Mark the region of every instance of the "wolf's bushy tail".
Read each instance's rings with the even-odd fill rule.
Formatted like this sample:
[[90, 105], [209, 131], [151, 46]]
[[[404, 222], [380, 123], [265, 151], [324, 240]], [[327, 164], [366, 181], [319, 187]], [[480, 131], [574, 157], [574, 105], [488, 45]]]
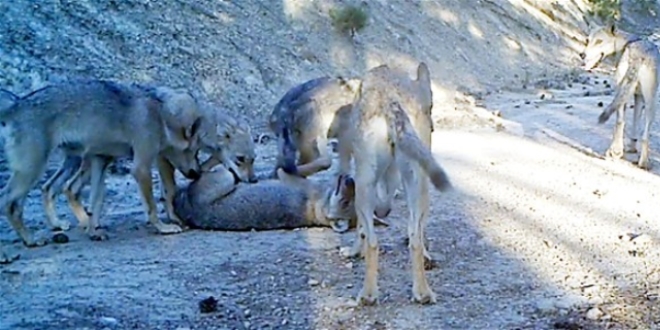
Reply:
[[435, 159], [431, 151], [421, 140], [415, 131], [405, 111], [397, 101], [390, 104], [390, 109], [393, 115], [395, 130], [397, 141], [397, 149], [418, 163], [428, 175], [433, 185], [440, 191], [447, 191], [453, 187], [445, 171]]
[[632, 96], [635, 90], [637, 81], [637, 75], [639, 71], [639, 65], [630, 65], [627, 70], [622, 81], [618, 87], [615, 96], [613, 100], [603, 112], [599, 115], [598, 122], [600, 124], [605, 123], [615, 111], [621, 107], [625, 106], [625, 104]]

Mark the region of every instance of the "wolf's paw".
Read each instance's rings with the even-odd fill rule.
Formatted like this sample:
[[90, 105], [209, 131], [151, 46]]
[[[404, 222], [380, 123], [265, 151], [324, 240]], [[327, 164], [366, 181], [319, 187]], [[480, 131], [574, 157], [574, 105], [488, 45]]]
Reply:
[[363, 287], [358, 295], [357, 300], [358, 304], [364, 306], [372, 306], [376, 304], [378, 299], [378, 292], [377, 288], [371, 288]]
[[70, 228], [71, 227], [70, 222], [64, 220], [58, 219], [54, 219], [51, 225], [53, 231], [68, 231]]
[[109, 238], [107, 234], [103, 229], [97, 228], [96, 229], [88, 231], [88, 237], [93, 241], [104, 241], [109, 239]]
[[5, 247], [1, 247], [3, 248], [0, 248], [0, 264], [9, 264], [19, 259], [20, 258], [20, 254], [16, 252], [10, 251]]
[[622, 159], [624, 155], [623, 148], [615, 147], [610, 147], [606, 152], [605, 156], [610, 159], [616, 160], [621, 159]]
[[156, 228], [160, 234], [165, 234], [163, 235], [180, 233], [184, 230], [179, 226], [174, 224], [170, 224], [160, 223], [156, 226]]
[[33, 237], [28, 237], [23, 240], [24, 247], [25, 246], [31, 248], [45, 246], [47, 243], [47, 239], [42, 237], [35, 238]]
[[356, 246], [352, 246], [350, 247], [341, 247], [340, 250], [340, 255], [345, 258], [360, 258], [362, 255], [360, 247], [356, 248]]
[[638, 161], [638, 167], [647, 171], [651, 169], [651, 164], [648, 158], [644, 158], [640, 157], [640, 158]]
[[437, 300], [435, 293], [429, 288], [428, 284], [423, 285], [413, 286], [413, 302], [424, 305], [435, 304]]

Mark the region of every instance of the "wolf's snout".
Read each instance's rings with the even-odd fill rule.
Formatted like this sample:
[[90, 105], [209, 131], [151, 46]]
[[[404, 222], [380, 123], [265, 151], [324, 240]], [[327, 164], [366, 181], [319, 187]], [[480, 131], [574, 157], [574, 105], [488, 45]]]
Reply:
[[188, 179], [195, 180], [199, 179], [201, 177], [201, 173], [195, 170], [189, 170], [185, 175]]
[[585, 59], [586, 55], [583, 51], [582, 53], [579, 54], [579, 56], [581, 59]]

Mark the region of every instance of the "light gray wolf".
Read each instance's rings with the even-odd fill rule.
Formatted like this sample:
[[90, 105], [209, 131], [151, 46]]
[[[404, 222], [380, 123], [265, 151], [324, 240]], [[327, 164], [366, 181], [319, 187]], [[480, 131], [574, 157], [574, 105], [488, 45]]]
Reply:
[[[330, 227], [337, 232], [344, 232], [356, 226], [356, 220], [354, 204], [354, 182], [350, 176], [332, 177], [334, 179], [308, 179], [307, 176], [328, 168], [325, 161], [322, 160], [298, 166], [298, 175], [292, 175], [285, 172], [281, 168], [277, 170], [278, 179], [266, 179], [253, 184], [239, 183], [229, 170], [223, 166], [219, 166], [208, 172], [203, 172], [200, 178], [179, 189], [175, 198], [175, 208], [189, 227], [206, 230], [240, 231], [259, 230], [290, 229], [308, 227]], [[329, 218], [327, 214], [333, 214], [334, 218]], [[328, 210], [329, 206], [337, 209]]]
[[[107, 167], [114, 161], [132, 157], [132, 150], [128, 149], [115, 151], [114, 154], [126, 154], [127, 156], [118, 158], [106, 156], [90, 156], [84, 163], [82, 157], [75, 150], [71, 151], [63, 148], [66, 154], [60, 167], [42, 187], [42, 198], [49, 225], [54, 229], [68, 230], [70, 223], [59, 219], [55, 211], [54, 200], [57, 195], [64, 191], [68, 199], [69, 204], [81, 227], [88, 230], [99, 223], [94, 223], [90, 226], [90, 218], [80, 202], [80, 194], [84, 185], [88, 184], [92, 178], [91, 163], [101, 171], [100, 176], [105, 177]], [[172, 129], [177, 129], [187, 132], [191, 127], [202, 115], [199, 110], [197, 100], [186, 89], [176, 89], [164, 86], [154, 86], [138, 84], [131, 84], [133, 88], [158, 102], [161, 110], [168, 120]], [[161, 193], [169, 219], [176, 223], [181, 224], [180, 220], [173, 211], [172, 204], [175, 186], [174, 175], [174, 168], [171, 162], [159, 157], [158, 163], [161, 182]], [[101, 232], [97, 230], [95, 239], [105, 239]], [[72, 185], [76, 187], [73, 192], [71, 189]], [[95, 160], [91, 157], [101, 157]], [[91, 220], [96, 221], [98, 217]]]
[[[419, 303], [435, 303], [436, 297], [427, 282], [424, 265], [426, 249], [423, 238], [429, 210], [428, 178], [439, 191], [448, 191], [452, 186], [446, 173], [434, 158], [430, 149], [432, 128], [431, 109], [433, 104], [430, 75], [427, 65], [421, 61], [417, 69], [417, 78], [413, 80], [406, 74], [383, 65], [370, 69], [363, 77], [348, 117], [348, 124], [338, 137], [338, 148], [340, 164], [339, 175], [350, 172], [350, 159], [354, 160], [355, 204], [358, 221], [358, 235], [351, 252], [363, 250], [366, 267], [363, 286], [358, 296], [358, 303], [365, 305], [375, 304], [378, 297], [378, 242], [374, 229], [373, 216], [378, 206], [391, 204], [398, 180], [402, 183], [410, 214], [408, 225], [409, 246], [412, 262], [412, 292], [414, 300]], [[380, 181], [385, 189], [384, 200], [380, 200], [376, 190]]]
[[253, 138], [251, 128], [247, 119], [243, 116], [233, 116], [223, 112], [215, 111], [212, 118], [212, 122], [215, 126], [215, 135], [208, 139], [203, 139], [202, 146], [202, 150], [210, 154], [210, 158], [202, 164], [202, 171], [207, 171], [221, 163], [229, 169], [236, 177], [238, 181], [249, 183], [255, 183], [257, 180], [254, 169], [254, 163], [256, 159], [256, 149]]
[[[151, 168], [157, 159], [166, 159], [189, 178], [198, 178], [200, 170], [196, 157], [198, 136], [202, 122], [200, 117], [187, 129], [182, 129], [174, 116], [168, 116], [162, 109], [162, 103], [141, 91], [126, 84], [105, 80], [75, 80], [50, 85], [20, 98], [10, 106], [0, 110], [0, 135], [4, 141], [4, 148], [11, 176], [7, 184], [0, 192], [0, 208], [5, 209], [10, 223], [27, 247], [43, 244], [42, 240], [35, 240], [31, 232], [23, 225], [22, 206], [28, 192], [34, 187], [45, 168], [48, 159], [53, 150], [58, 148], [82, 157], [104, 156], [119, 157], [133, 153], [132, 174], [138, 184], [148, 220], [161, 234], [181, 232], [180, 226], [162, 223], [158, 218], [152, 190]], [[98, 217], [101, 209], [105, 187], [101, 171], [94, 171], [104, 162], [92, 162], [92, 218]], [[104, 236], [96, 232], [95, 223], [90, 223], [88, 232], [91, 238]]]
[[287, 173], [295, 174], [297, 153], [299, 153], [298, 165], [302, 165], [313, 161], [318, 158], [323, 159], [329, 159], [327, 151], [328, 131], [334, 120], [337, 111], [351, 104], [355, 94], [355, 88], [359, 83], [359, 79], [345, 79], [341, 77], [324, 77], [313, 79], [292, 88], [281, 98], [275, 106], [269, 118], [269, 126], [275, 135], [278, 142], [278, 156], [274, 174], [277, 168], [283, 168]]
[[639, 134], [639, 120], [644, 111], [644, 122], [637, 165], [641, 168], [650, 169], [649, 154], [649, 139], [651, 126], [654, 119], [658, 98], [658, 84], [660, 77], [660, 52], [655, 44], [637, 35], [617, 29], [615, 25], [610, 25], [605, 27], [598, 27], [591, 32], [588, 38], [586, 47], [580, 56], [583, 60], [584, 69], [591, 70], [597, 66], [602, 60], [616, 54], [621, 54], [616, 67], [615, 78], [617, 87], [614, 99], [599, 116], [598, 123], [603, 124], [616, 112], [616, 121], [612, 142], [606, 153], [607, 158], [619, 159], [624, 156], [624, 144], [625, 108], [631, 97], [634, 97], [634, 108], [632, 130], [625, 152], [636, 153]]
[[[246, 119], [242, 117], [233, 117], [206, 107], [204, 113], [204, 130], [199, 135], [201, 146], [201, 150], [207, 152], [210, 156], [201, 166], [201, 171], [207, 171], [219, 164], [223, 164], [236, 177], [237, 181], [253, 183], [257, 181], [253, 166], [256, 157], [256, 153], [250, 127]], [[44, 186], [45, 196], [50, 196], [51, 204], [53, 196], [63, 190], [73, 212], [83, 228], [90, 220], [80, 201], [80, 195], [83, 187], [89, 182], [91, 175], [89, 168], [90, 162], [86, 161], [83, 165], [81, 157], [68, 157], [62, 165], [61, 169], [70, 173], [77, 171], [75, 175], [71, 176], [66, 184], [61, 184], [63, 180], [49, 187], [47, 182]], [[173, 203], [175, 185], [173, 168], [165, 158], [159, 165], [162, 170], [161, 177], [161, 194], [169, 219], [181, 226], [186, 226], [174, 210]], [[180, 114], [184, 113], [174, 106], [170, 106], [168, 113]], [[104, 169], [114, 159], [106, 157], [102, 161]], [[168, 94], [186, 97], [185, 93], [176, 93], [172, 91]], [[186, 123], [191, 121], [183, 117], [180, 123]], [[167, 98], [161, 98], [165, 104], [167, 104]]]

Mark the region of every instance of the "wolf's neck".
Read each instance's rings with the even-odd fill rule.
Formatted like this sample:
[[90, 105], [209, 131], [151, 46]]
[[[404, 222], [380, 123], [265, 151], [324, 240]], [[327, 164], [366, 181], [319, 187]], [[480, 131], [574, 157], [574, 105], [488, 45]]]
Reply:
[[617, 31], [615, 37], [615, 47], [616, 53], [620, 53], [625, 50], [626, 47], [630, 44], [637, 41], [642, 40], [639, 36], [635, 34], [622, 31]]
[[326, 218], [326, 214], [325, 210], [331, 194], [333, 190], [328, 188], [327, 183], [323, 184], [319, 182], [315, 182], [312, 190], [308, 193], [306, 211], [307, 211], [306, 218], [311, 224], [325, 226], [330, 225]]

